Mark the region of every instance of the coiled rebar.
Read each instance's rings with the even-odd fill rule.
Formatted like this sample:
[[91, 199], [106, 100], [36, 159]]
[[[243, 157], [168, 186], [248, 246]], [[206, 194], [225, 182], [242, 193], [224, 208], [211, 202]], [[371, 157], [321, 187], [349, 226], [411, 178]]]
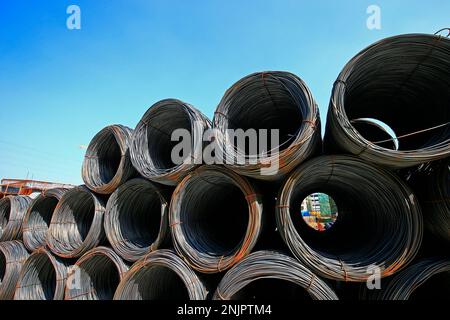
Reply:
[[29, 254], [23, 244], [19, 241], [15, 240], [16, 241], [8, 241], [0, 243], [0, 300], [10, 300], [14, 298], [15, 287], [18, 280], [20, 271], [25, 261], [29, 256]]
[[136, 172], [131, 162], [128, 146], [131, 140], [133, 130], [123, 125], [111, 125], [106, 127], [94, 136], [87, 148], [82, 167], [82, 177], [84, 182], [87, 187], [97, 193], [104, 194], [110, 194], [120, 185], [136, 174]]
[[169, 218], [174, 246], [177, 252], [184, 257], [195, 270], [205, 273], [215, 273], [223, 271], [229, 268], [251, 252], [258, 239], [261, 227], [262, 201], [255, 188], [244, 178], [230, 170], [220, 166], [203, 166], [190, 173], [177, 187], [171, 199]]
[[[210, 121], [199, 111], [194, 107], [184, 102], [174, 99], [167, 99], [158, 102], [149, 108], [135, 128], [130, 149], [132, 163], [141, 175], [153, 181], [168, 185], [176, 185], [190, 171], [202, 163], [198, 156], [202, 156], [203, 144], [203, 132], [211, 127]], [[186, 133], [190, 133], [189, 141], [187, 144], [190, 148], [184, 156], [183, 161], [175, 163], [172, 157], [172, 152], [179, 141], [172, 141], [172, 136], [174, 130], [184, 129]]]
[[162, 188], [142, 178], [137, 178], [127, 182], [116, 189], [107, 202], [104, 226], [106, 234], [110, 244], [119, 255], [126, 260], [131, 261], [137, 261], [151, 251], [158, 249], [170, 235], [168, 224], [168, 211], [170, 195]]
[[23, 223], [23, 219], [29, 206], [31, 202], [31, 198], [24, 196], [6, 196], [0, 200], [0, 241], [20, 240], [22, 238], [23, 228], [22, 230]]
[[[272, 251], [258, 251], [251, 254], [237, 264], [225, 274], [215, 292], [213, 299], [218, 300], [265, 299], [289, 299], [296, 300], [306, 292], [310, 298], [317, 300], [338, 300], [338, 298], [332, 289], [322, 280], [304, 266], [294, 259], [281, 253]], [[279, 281], [282, 283], [277, 283], [273, 281]]]
[[207, 290], [194, 271], [192, 271], [188, 265], [171, 250], [158, 250], [151, 253], [144, 258], [136, 262], [126, 274], [124, 278], [120, 283], [114, 296], [114, 300], [205, 300], [207, 295]]
[[45, 245], [46, 238], [51, 219], [54, 211], [59, 201], [67, 190], [62, 188], [57, 188], [44, 191], [35, 198], [31, 203], [24, 218], [23, 227], [23, 241], [28, 250], [33, 251], [39, 247]]
[[[374, 166], [356, 157], [348, 156], [321, 156], [302, 165], [287, 179], [279, 194], [277, 206], [277, 223], [280, 234], [294, 255], [309, 268], [321, 276], [336, 280], [362, 282], [372, 275], [374, 268], [379, 268], [381, 277], [391, 275], [405, 266], [415, 257], [422, 241], [423, 225], [420, 207], [414, 194], [399, 178], [386, 170]], [[332, 228], [324, 232], [318, 232], [310, 228], [302, 218], [300, 211], [300, 205], [307, 196], [317, 192], [327, 194], [335, 201], [339, 214]]]
[[62, 300], [64, 297], [64, 291], [69, 270], [70, 263], [66, 260], [60, 258], [54, 255], [43, 247], [40, 247], [30, 255], [30, 256], [25, 262], [21, 270], [14, 297], [15, 300]]
[[128, 270], [128, 266], [124, 262], [112, 249], [105, 247], [98, 247], [89, 251], [78, 260], [74, 266], [74, 272], [79, 273], [75, 281], [77, 285], [70, 285], [66, 286], [65, 297], [66, 300], [108, 300], [112, 299], [119, 283], [123, 279], [124, 275]]
[[[214, 117], [215, 138], [229, 167], [239, 173], [253, 178], [265, 180], [278, 180], [282, 178], [300, 163], [321, 151], [321, 127], [318, 107], [310, 91], [304, 82], [292, 73], [277, 71], [253, 73], [240, 80], [227, 90], [217, 108]], [[229, 133], [230, 129], [237, 130], [241, 129], [245, 131], [253, 129], [258, 131], [258, 151], [253, 149], [256, 145], [242, 148]], [[269, 141], [263, 141], [264, 137], [259, 133], [262, 128], [267, 130], [267, 140], [272, 140], [272, 129], [279, 130], [279, 143], [274, 145]], [[265, 144], [265, 148], [260, 147]]]
[[[450, 115], [448, 109], [450, 78], [450, 39], [440, 36], [421, 34], [409, 34], [396, 36], [378, 41], [359, 53], [345, 66], [335, 83], [329, 107], [324, 144], [325, 150], [329, 153], [340, 151], [356, 155], [367, 161], [392, 168], [404, 168], [450, 156]], [[388, 125], [395, 133], [397, 137], [376, 141], [369, 141], [370, 137], [363, 131], [356, 130], [351, 121], [359, 118], [374, 118]], [[398, 149], [386, 148], [382, 143], [398, 140]]]
[[97, 246], [106, 239], [103, 226], [103, 217], [105, 210], [104, 201], [97, 196], [84, 186], [80, 186], [66, 192], [60, 200], [53, 214], [47, 236], [47, 243], [52, 252], [64, 258], [72, 258], [79, 257], [91, 249]]
[[388, 282], [387, 286], [383, 288], [378, 295], [378, 299], [385, 300], [408, 300], [412, 298], [417, 298], [435, 300], [448, 299], [450, 291], [450, 260], [447, 258], [429, 258], [418, 262], [410, 266], [395, 276]]

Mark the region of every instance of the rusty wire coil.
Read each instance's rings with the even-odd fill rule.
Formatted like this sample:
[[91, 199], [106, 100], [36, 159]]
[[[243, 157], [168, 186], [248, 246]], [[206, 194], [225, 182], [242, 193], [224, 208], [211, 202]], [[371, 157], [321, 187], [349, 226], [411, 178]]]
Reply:
[[35, 198], [31, 203], [24, 218], [23, 227], [23, 241], [28, 250], [33, 251], [42, 246], [45, 245], [48, 228], [54, 211], [59, 201], [67, 189], [61, 188], [56, 188], [44, 191]]
[[[378, 41], [356, 55], [344, 68], [335, 83], [329, 107], [324, 145], [327, 153], [345, 152], [358, 156], [367, 161], [395, 169], [409, 167], [450, 156], [450, 115], [448, 109], [450, 78], [450, 39], [440, 36], [421, 34], [410, 34], [396, 36]], [[392, 129], [397, 137], [373, 141], [364, 130], [358, 130], [352, 123], [352, 119], [371, 118], [381, 121]], [[398, 149], [387, 148], [382, 144], [394, 140], [398, 141]]]
[[[238, 81], [226, 91], [216, 110], [213, 122], [215, 130], [215, 138], [222, 154], [223, 160], [230, 168], [243, 175], [262, 180], [278, 180], [282, 178], [300, 163], [312, 156], [321, 152], [321, 125], [318, 107], [310, 91], [304, 82], [292, 73], [277, 71], [270, 71], [251, 74]], [[229, 134], [230, 130], [256, 130], [265, 129], [269, 130], [266, 148], [260, 148], [265, 139], [258, 133], [258, 144], [259, 150], [252, 150], [256, 145], [244, 148]], [[272, 145], [270, 132], [273, 128], [279, 130], [279, 144]]]
[[47, 235], [47, 244], [51, 251], [61, 257], [66, 258], [75, 258], [80, 256], [102, 243], [106, 238], [103, 226], [103, 218], [105, 210], [104, 201], [84, 186], [80, 186], [66, 192], [60, 200], [53, 214]]
[[281, 253], [273, 251], [258, 251], [251, 254], [242, 260], [227, 272], [222, 279], [215, 292], [213, 298], [215, 300], [244, 300], [255, 299], [296, 300], [300, 297], [308, 296], [315, 300], [339, 300], [335, 293], [325, 282], [304, 266], [294, 259]]
[[104, 223], [106, 235], [111, 245], [118, 254], [127, 261], [137, 261], [151, 251], [158, 249], [170, 235], [168, 224], [168, 211], [170, 196], [163, 188], [142, 178], [137, 178], [129, 181], [117, 188], [115, 192], [111, 195], [107, 203]]
[[443, 160], [420, 166], [409, 173], [408, 181], [419, 198], [422, 208], [425, 228], [439, 240], [450, 246], [450, 159]]
[[136, 174], [136, 172], [131, 162], [128, 146], [131, 140], [133, 130], [123, 125], [110, 125], [98, 132], [91, 141], [86, 151], [82, 167], [82, 177], [85, 184], [88, 188], [97, 193], [104, 194], [110, 194], [120, 185]]
[[77, 279], [73, 281], [77, 285], [66, 285], [65, 296], [65, 300], [111, 300], [113, 297], [118, 285], [128, 270], [128, 266], [112, 249], [105, 247], [97, 247], [84, 254], [76, 263], [73, 270], [74, 274], [78, 273]]
[[0, 200], [0, 241], [20, 240], [22, 238], [23, 230], [23, 220], [27, 210], [32, 200], [27, 196], [6, 196]]
[[23, 266], [18, 280], [14, 298], [16, 300], [60, 300], [64, 299], [64, 292], [66, 283], [69, 273], [70, 262], [67, 260], [59, 258], [43, 247], [40, 247], [30, 255], [30, 256], [25, 262]]
[[177, 187], [172, 197], [169, 214], [169, 220], [174, 246], [177, 252], [186, 259], [194, 269], [203, 273], [216, 273], [221, 272], [229, 268], [251, 252], [260, 235], [262, 213], [263, 207], [261, 197], [247, 179], [222, 166], [203, 166], [190, 173]]
[[195, 272], [179, 257], [173, 251], [164, 249], [155, 251], [150, 253], [144, 258], [136, 262], [125, 275], [123, 279], [120, 283], [114, 295], [114, 300], [205, 300], [207, 295], [207, 290]]
[[386, 286], [381, 288], [381, 290], [375, 294], [376, 299], [381, 300], [409, 300], [409, 299], [440, 300], [444, 299], [448, 300], [450, 291], [450, 258], [428, 258], [415, 263], [396, 275], [388, 282]]
[[25, 261], [29, 256], [29, 254], [24, 246], [20, 241], [15, 240], [11, 241], [0, 242], [0, 300], [9, 300], [13, 299], [17, 282], [19, 278], [19, 274], [23, 265]]
[[[134, 131], [130, 148], [132, 163], [141, 175], [153, 181], [172, 186], [176, 185], [190, 171], [202, 163], [199, 157], [202, 153], [203, 147], [203, 137], [204, 131], [210, 128], [211, 124], [207, 117], [193, 106], [179, 100], [173, 99], [167, 99], [158, 102], [149, 108], [136, 127]], [[175, 146], [181, 142], [172, 140], [172, 135], [176, 129], [183, 129], [190, 133], [190, 143], [191, 151], [184, 155], [184, 160], [179, 163], [174, 163], [172, 157], [172, 151]]]
[[[322, 156], [309, 161], [298, 168], [287, 180], [279, 193], [277, 207], [277, 223], [280, 234], [294, 255], [309, 268], [321, 276], [336, 280], [358, 282], [366, 281], [372, 273], [373, 268], [377, 267], [381, 269], [381, 277], [389, 276], [406, 266], [416, 255], [422, 242], [423, 224], [419, 203], [410, 188], [396, 176], [386, 170], [374, 166], [356, 157], [342, 156]], [[307, 196], [318, 192], [326, 194], [334, 199], [339, 213], [336, 221], [330, 229], [324, 232], [318, 232], [307, 225], [300, 214], [300, 205]]]

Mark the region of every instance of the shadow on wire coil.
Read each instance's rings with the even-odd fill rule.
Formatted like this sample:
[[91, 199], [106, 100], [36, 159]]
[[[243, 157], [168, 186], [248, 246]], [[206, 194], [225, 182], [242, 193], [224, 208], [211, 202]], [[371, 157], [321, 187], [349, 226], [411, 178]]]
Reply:
[[207, 291], [205, 287], [194, 271], [179, 257], [173, 251], [164, 249], [152, 252], [142, 259], [136, 262], [125, 275], [123, 279], [120, 283], [114, 295], [114, 300], [205, 300], [207, 295]]
[[158, 249], [170, 236], [168, 221], [168, 215], [170, 196], [162, 187], [142, 178], [135, 178], [118, 187], [110, 197], [107, 202], [104, 225], [106, 234], [110, 244], [119, 255], [126, 260], [131, 261], [136, 261], [143, 257], [151, 251]]
[[54, 212], [47, 235], [47, 244], [51, 251], [61, 257], [66, 258], [74, 258], [82, 256], [86, 252], [102, 243], [106, 238], [103, 226], [103, 217], [105, 210], [104, 201], [84, 186], [79, 186], [68, 191], [62, 196]]
[[44, 191], [33, 200], [30, 205], [24, 218], [23, 225], [23, 241], [28, 250], [33, 251], [39, 247], [45, 245], [49, 225], [53, 215], [53, 213], [59, 201], [67, 189], [59, 188]]
[[[134, 130], [130, 150], [132, 163], [142, 176], [151, 180], [162, 184], [174, 186], [191, 170], [198, 166], [201, 162], [196, 155], [202, 154], [203, 146], [203, 132], [211, 127], [210, 121], [198, 110], [192, 106], [179, 100], [173, 99], [167, 99], [158, 102], [149, 108], [140, 121]], [[177, 161], [172, 157], [172, 152], [179, 141], [172, 141], [172, 135], [182, 131], [189, 134], [191, 152], [183, 155], [183, 160]]]
[[423, 165], [418, 168], [414, 169], [409, 177], [408, 181], [420, 200], [423, 213], [425, 229], [432, 234], [444, 244], [450, 245], [450, 160], [446, 159]]
[[14, 296], [16, 285], [22, 266], [27, 258], [30, 256], [23, 244], [19, 241], [15, 240], [16, 241], [8, 241], [0, 243], [0, 300], [10, 300], [14, 298]]
[[222, 166], [203, 166], [188, 174], [177, 187], [173, 194], [170, 206], [169, 219], [174, 246], [177, 252], [196, 270], [203, 273], [219, 273], [229, 268], [251, 252], [260, 235], [262, 213], [263, 207], [261, 197], [247, 179]]
[[128, 266], [124, 262], [112, 249], [105, 247], [98, 247], [89, 251], [78, 260], [74, 266], [74, 272], [78, 273], [78, 279], [70, 279], [67, 281], [77, 282], [77, 285], [67, 285], [65, 292], [65, 300], [111, 300], [113, 297], [119, 283], [123, 279], [124, 275], [128, 270]]
[[[279, 180], [288, 173], [300, 163], [321, 151], [321, 126], [318, 108], [310, 91], [304, 82], [292, 73], [277, 71], [255, 73], [247, 76], [240, 80], [226, 91], [216, 110], [213, 121], [215, 138], [221, 151], [219, 157], [223, 158], [230, 168], [243, 175], [262, 180]], [[240, 130], [256, 136], [259, 143], [250, 143], [235, 137]], [[273, 140], [275, 130], [279, 130], [278, 139]], [[261, 134], [266, 132], [267, 139]]]
[[131, 162], [128, 146], [131, 140], [133, 130], [125, 126], [119, 125], [111, 125], [106, 127], [96, 134], [87, 148], [82, 167], [82, 177], [85, 184], [88, 188], [97, 193], [104, 194], [110, 194], [120, 185], [136, 174], [136, 172]]
[[[279, 194], [277, 206], [277, 223], [280, 234], [294, 255], [307, 267], [321, 276], [329, 279], [356, 282], [366, 281], [375, 268], [380, 268], [381, 277], [389, 276], [406, 266], [416, 255], [421, 245], [423, 229], [421, 212], [417, 199], [410, 189], [397, 177], [386, 170], [374, 166], [356, 157], [348, 156], [321, 156], [301, 165], [286, 181]], [[319, 232], [308, 226], [302, 217], [300, 210], [301, 204], [306, 197], [314, 193], [323, 193], [329, 195], [337, 205], [338, 213], [337, 219], [331, 228], [323, 232]]]
[[[450, 156], [450, 114], [448, 110], [450, 94], [450, 39], [440, 36], [421, 34], [409, 34], [396, 36], [376, 42], [356, 55], [344, 68], [335, 82], [329, 107], [324, 144], [325, 152], [330, 153], [343, 152], [356, 155], [367, 161], [395, 169], [409, 167]], [[354, 125], [354, 119], [367, 118], [378, 120], [395, 133], [394, 137], [379, 140], [375, 139], [365, 130]], [[397, 141], [397, 149], [384, 145], [393, 141]]]
[[63, 300], [65, 287], [69, 272], [69, 262], [54, 255], [43, 247], [41, 247], [34, 251], [26, 261], [23, 266], [18, 280], [14, 298], [16, 300]]
[[32, 200], [26, 196], [6, 196], [0, 200], [0, 241], [20, 240], [22, 238], [23, 228], [23, 219], [30, 204]]
[[281, 298], [284, 300], [298, 300], [303, 299], [326, 300], [338, 300], [338, 298], [332, 289], [322, 280], [296, 260], [281, 253], [269, 251], [259, 251], [251, 254], [242, 260], [227, 272], [216, 289], [213, 299], [218, 300], [277, 300]]
[[417, 262], [391, 278], [387, 279], [388, 283], [382, 285], [382, 290], [375, 290], [376, 294], [375, 297], [379, 300], [430, 300], [437, 301], [450, 298], [450, 260], [447, 258], [429, 258]]

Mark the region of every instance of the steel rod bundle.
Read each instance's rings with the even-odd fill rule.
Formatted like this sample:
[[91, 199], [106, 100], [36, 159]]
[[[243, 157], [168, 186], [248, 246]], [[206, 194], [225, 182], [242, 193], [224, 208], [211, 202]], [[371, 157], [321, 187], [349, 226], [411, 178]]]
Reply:
[[6, 196], [0, 200], [0, 241], [18, 240], [22, 238], [23, 228], [22, 230], [23, 223], [23, 219], [29, 206], [31, 202], [31, 198], [24, 196]]
[[77, 279], [79, 286], [66, 286], [65, 297], [66, 300], [111, 300], [113, 297], [119, 282], [123, 279], [124, 275], [128, 270], [128, 266], [124, 262], [112, 249], [105, 247], [98, 247], [89, 251], [80, 258], [76, 263], [74, 267], [75, 272], [80, 272]]
[[442, 258], [433, 258], [420, 261], [410, 266], [395, 276], [388, 282], [387, 286], [383, 288], [378, 295], [378, 299], [385, 300], [408, 300], [418, 295], [423, 299], [437, 300], [444, 299], [448, 299], [450, 291], [450, 260]]
[[126, 274], [124, 278], [120, 283], [114, 296], [114, 300], [202, 300], [206, 299], [207, 290], [193, 270], [180, 258], [172, 250], [157, 250], [135, 263]]
[[[224, 275], [212, 299], [221, 300], [259, 299], [260, 297], [274, 299], [288, 299], [297, 300], [302, 293], [307, 293], [310, 298], [317, 300], [338, 300], [338, 298], [332, 289], [322, 280], [296, 260], [281, 253], [270, 251], [259, 251], [251, 254], [237, 264]], [[277, 287], [273, 280], [281, 281], [285, 286]], [[259, 281], [259, 284], [265, 284], [260, 281], [266, 281], [266, 286], [255, 286]], [[298, 293], [298, 289], [304, 292]], [[292, 296], [288, 297], [291, 292]]]
[[97, 193], [104, 194], [110, 194], [120, 185], [136, 174], [136, 172], [131, 162], [128, 146], [131, 140], [133, 130], [123, 125], [111, 125], [106, 127], [94, 136], [87, 149], [83, 163], [82, 170], [82, 177], [84, 182], [87, 187]]
[[[374, 268], [380, 268], [381, 277], [391, 275], [407, 265], [415, 256], [421, 244], [423, 230], [421, 211], [415, 195], [399, 178], [386, 170], [374, 166], [356, 157], [348, 156], [321, 156], [302, 165], [287, 179], [279, 194], [277, 208], [277, 223], [280, 234], [294, 255], [309, 268], [321, 276], [335, 280], [361, 282], [366, 280], [373, 272]], [[333, 198], [337, 206], [339, 214], [332, 228], [324, 232], [318, 232], [309, 227], [302, 218], [300, 211], [300, 205], [307, 196], [317, 192], [325, 193]]]
[[28, 259], [25, 262], [21, 270], [14, 297], [15, 300], [62, 300], [64, 297], [65, 284], [69, 274], [69, 263], [66, 261], [54, 255], [43, 247], [41, 247], [32, 253]]
[[30, 251], [34, 251], [39, 247], [45, 245], [48, 228], [54, 211], [59, 201], [67, 189], [59, 188], [44, 191], [32, 201], [25, 215], [23, 225], [23, 240], [24, 244]]
[[[211, 127], [210, 121], [202, 113], [192, 106], [184, 102], [174, 99], [167, 99], [158, 102], [148, 109], [138, 124], [134, 131], [130, 148], [132, 163], [141, 175], [153, 181], [168, 185], [176, 185], [186, 174], [197, 166], [202, 163], [197, 156], [202, 154], [203, 146], [203, 132]], [[172, 140], [173, 131], [183, 129], [190, 134], [188, 145], [190, 145], [190, 152], [184, 155], [183, 161], [175, 162], [172, 156], [173, 147], [181, 142]]]
[[[243, 78], [226, 91], [216, 110], [213, 122], [215, 130], [215, 138], [229, 167], [239, 173], [253, 178], [265, 180], [278, 180], [283, 177], [300, 163], [321, 151], [321, 128], [319, 110], [310, 91], [304, 82], [292, 73], [275, 71], [254, 73]], [[258, 131], [258, 146], [266, 144], [266, 148], [252, 149], [257, 145], [245, 147], [239, 145], [234, 136], [230, 135], [229, 130], [240, 130], [254, 129]], [[273, 129], [279, 130], [279, 143], [271, 143]], [[259, 130], [268, 130], [266, 140]]]
[[435, 162], [430, 164], [424, 165], [413, 171], [408, 181], [418, 196], [422, 207], [425, 228], [444, 243], [450, 246], [450, 160], [447, 159]]
[[13, 241], [6, 241], [0, 243], [0, 300], [10, 300], [14, 298], [14, 295], [17, 281], [18, 281], [20, 271], [25, 261], [29, 256], [28, 252], [24, 246], [20, 241], [15, 240]]
[[104, 202], [84, 186], [80, 186], [66, 192], [60, 200], [54, 212], [47, 235], [47, 244], [53, 253], [64, 258], [72, 258], [79, 257], [100, 244], [106, 239], [103, 227], [103, 216], [105, 211]]
[[244, 178], [230, 170], [220, 166], [203, 166], [190, 173], [177, 187], [173, 194], [170, 206], [169, 219], [175, 249], [195, 270], [205, 273], [216, 273], [226, 270], [250, 253], [258, 239], [261, 227], [262, 207], [262, 202], [254, 187]]
[[141, 178], [137, 178], [129, 181], [117, 188], [116, 190], [110, 197], [107, 204], [104, 223], [106, 235], [111, 245], [118, 254], [127, 261], [137, 261], [151, 251], [158, 249], [170, 235], [168, 223], [169, 195], [161, 187]]
[[[335, 83], [329, 108], [324, 145], [327, 152], [340, 151], [356, 155], [368, 161], [392, 168], [404, 168], [450, 156], [450, 115], [448, 109], [450, 78], [450, 39], [442, 37], [423, 34], [410, 34], [388, 38], [375, 43], [358, 54], [345, 66]], [[378, 141], [370, 141], [364, 130], [358, 131], [351, 121], [358, 118], [374, 118], [386, 124], [394, 130], [396, 137]], [[387, 148], [381, 144], [394, 140], [398, 140], [398, 149]]]

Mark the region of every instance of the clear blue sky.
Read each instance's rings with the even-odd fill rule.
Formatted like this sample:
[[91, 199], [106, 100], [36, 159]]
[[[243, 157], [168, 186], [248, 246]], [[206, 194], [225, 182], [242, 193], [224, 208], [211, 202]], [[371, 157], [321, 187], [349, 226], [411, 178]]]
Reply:
[[[28, 0], [0, 0], [0, 177], [39, 179], [77, 184], [81, 183], [80, 171], [84, 152], [79, 146], [87, 145], [96, 132], [108, 124], [120, 123], [134, 128], [146, 109], [160, 99], [171, 97], [180, 99], [195, 105], [210, 118], [224, 91], [233, 83], [249, 73], [266, 70], [286, 70], [297, 74], [307, 82], [320, 106], [321, 116], [324, 121], [332, 85], [342, 67], [356, 53], [374, 41], [391, 35], [416, 32], [433, 33], [441, 28], [450, 26], [450, 1], [375, 0], [363, 1], [238, 0], [173, 1], [167, 0]], [[366, 27], [367, 7], [373, 3], [381, 8], [382, 30], [370, 30]], [[68, 30], [66, 26], [67, 6], [75, 4], [81, 8], [81, 30]]]

